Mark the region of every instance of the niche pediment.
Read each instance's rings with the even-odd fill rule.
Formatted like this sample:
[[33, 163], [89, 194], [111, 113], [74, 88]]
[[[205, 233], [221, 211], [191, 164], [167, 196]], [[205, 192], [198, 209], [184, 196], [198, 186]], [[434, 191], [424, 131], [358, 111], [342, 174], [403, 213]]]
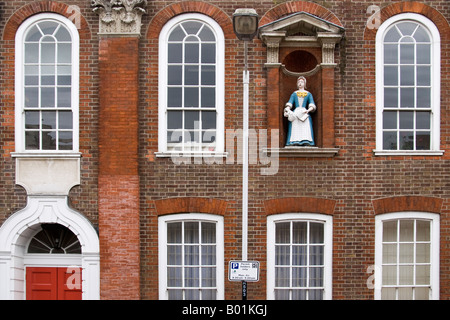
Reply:
[[267, 54], [267, 65], [279, 65], [278, 56], [279, 47], [322, 47], [322, 67], [331, 66], [335, 66], [334, 59], [334, 50], [335, 46], [341, 39], [344, 33], [344, 28], [335, 24], [306, 12], [298, 12], [269, 23], [260, 27], [259, 32], [259, 37], [266, 45], [268, 49]]

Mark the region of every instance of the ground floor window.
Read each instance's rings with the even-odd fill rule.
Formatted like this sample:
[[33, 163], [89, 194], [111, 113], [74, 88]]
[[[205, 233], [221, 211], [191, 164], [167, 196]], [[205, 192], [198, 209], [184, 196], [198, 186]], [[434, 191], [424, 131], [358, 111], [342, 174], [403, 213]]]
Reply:
[[202, 214], [177, 214], [159, 218], [159, 255], [160, 295], [160, 299], [179, 300], [210, 300], [223, 299], [223, 260], [223, 218], [219, 216]]
[[268, 299], [285, 300], [314, 300], [331, 299], [331, 277], [332, 221], [331, 216], [312, 214], [283, 214], [268, 216], [268, 236], [267, 293]]
[[377, 215], [376, 234], [376, 279], [377, 283], [376, 298], [386, 300], [418, 300], [439, 299], [439, 215], [423, 213], [398, 213], [398, 214]]

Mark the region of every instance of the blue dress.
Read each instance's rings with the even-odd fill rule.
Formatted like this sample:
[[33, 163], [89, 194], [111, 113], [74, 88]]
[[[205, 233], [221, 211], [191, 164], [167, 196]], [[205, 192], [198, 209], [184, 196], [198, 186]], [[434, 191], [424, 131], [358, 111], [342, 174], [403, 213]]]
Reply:
[[312, 94], [307, 91], [296, 91], [291, 96], [289, 101], [286, 105], [284, 116], [289, 119], [287, 139], [286, 142], [286, 146], [304, 145], [309, 146], [315, 146], [314, 138], [312, 120], [309, 114], [306, 112], [308, 108], [313, 107], [313, 111], [317, 110], [314, 102]]

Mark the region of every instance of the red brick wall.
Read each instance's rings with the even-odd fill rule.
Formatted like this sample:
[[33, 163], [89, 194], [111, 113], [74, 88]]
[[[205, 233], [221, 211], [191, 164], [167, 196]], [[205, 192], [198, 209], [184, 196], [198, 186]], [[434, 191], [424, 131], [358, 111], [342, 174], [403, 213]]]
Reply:
[[140, 270], [139, 193], [138, 156], [138, 78], [139, 62], [138, 37], [110, 37], [101, 37], [99, 49], [99, 69], [100, 79], [99, 86], [100, 101], [99, 124], [99, 178], [98, 182], [100, 246], [101, 254], [101, 297], [105, 299], [136, 299], [140, 298], [139, 279]]
[[[322, 82], [322, 90], [334, 91], [334, 141], [328, 143], [340, 149], [337, 157], [324, 159], [292, 158], [281, 159], [278, 174], [271, 176], [260, 176], [261, 165], [250, 165], [249, 202], [249, 259], [261, 261], [261, 275], [259, 283], [249, 283], [249, 299], [266, 299], [266, 215], [291, 211], [322, 212], [333, 216], [333, 299], [373, 299], [373, 291], [367, 288], [367, 268], [374, 263], [374, 216], [384, 210], [432, 210], [441, 214], [441, 299], [450, 299], [450, 252], [447, 245], [450, 232], [450, 150], [450, 30], [450, 4], [447, 0], [391, 2], [367, 0], [355, 1], [327, 0], [309, 1], [148, 1], [147, 14], [143, 16], [142, 38], [98, 38], [98, 16], [92, 13], [89, 0], [59, 1], [43, 1], [22, 0], [0, 2], [0, 159], [0, 223], [26, 204], [25, 192], [14, 183], [15, 165], [11, 155], [14, 149], [14, 36], [19, 24], [34, 13], [52, 11], [68, 16], [68, 5], [76, 5], [81, 9], [80, 48], [80, 116], [81, 186], [75, 187], [70, 194], [71, 205], [86, 216], [95, 224], [99, 223], [101, 247], [101, 294], [104, 299], [123, 298], [158, 299], [158, 215], [190, 211], [213, 211], [224, 216], [225, 240], [225, 266], [229, 260], [240, 258], [241, 238], [241, 167], [238, 163], [218, 165], [194, 164], [175, 165], [170, 159], [158, 158], [154, 155], [158, 150], [158, 39], [160, 30], [169, 19], [184, 12], [199, 12], [210, 16], [218, 22], [225, 34], [225, 129], [242, 129], [242, 91], [243, 45], [233, 34], [231, 16], [237, 7], [252, 7], [256, 9], [263, 25], [294, 12], [305, 11], [345, 27], [345, 37], [335, 50], [337, 68], [326, 71], [333, 73], [334, 83]], [[443, 157], [375, 157], [372, 151], [375, 147], [375, 30], [366, 29], [368, 7], [375, 4], [382, 8], [382, 20], [401, 12], [414, 12], [425, 15], [435, 22], [441, 34], [442, 59], [441, 78], [441, 149], [446, 151]], [[280, 113], [269, 107], [281, 100], [280, 93], [268, 94], [279, 81], [279, 75], [265, 69], [266, 47], [256, 38], [249, 46], [250, 86], [250, 129], [266, 129], [278, 124]], [[225, 295], [227, 299], [240, 299], [241, 285], [225, 280]]]

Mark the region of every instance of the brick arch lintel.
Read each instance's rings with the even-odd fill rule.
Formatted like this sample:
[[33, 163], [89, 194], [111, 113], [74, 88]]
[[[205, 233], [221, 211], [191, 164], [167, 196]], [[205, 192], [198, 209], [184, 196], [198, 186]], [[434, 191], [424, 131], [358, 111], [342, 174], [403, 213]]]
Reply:
[[286, 198], [282, 198], [276, 199], [266, 200], [264, 204], [265, 206], [265, 211], [266, 215], [269, 215], [285, 213], [318, 213], [322, 214], [333, 215], [335, 209], [336, 201], [334, 200], [320, 198], [308, 197], [290, 197]]
[[170, 214], [191, 213], [204, 213], [220, 215], [224, 216], [227, 210], [228, 202], [224, 200], [216, 199], [212, 198], [192, 197], [182, 197], [178, 198], [172, 198], [157, 200], [154, 201], [155, 206], [156, 210], [158, 216]]
[[[24, 21], [33, 15], [40, 13], [57, 13], [69, 19], [74, 19], [75, 15], [74, 8], [64, 3], [52, 1], [35, 1], [24, 6], [19, 9], [9, 18], [3, 31], [2, 40], [14, 40], [18, 28]], [[80, 39], [90, 39], [90, 32], [87, 21], [85, 19], [82, 14], [76, 16], [80, 25], [79, 31]]]
[[290, 1], [278, 5], [273, 8], [267, 12], [261, 17], [260, 22], [261, 26], [277, 20], [287, 15], [299, 12], [306, 12], [311, 14], [322, 19], [335, 24], [339, 26], [343, 27], [342, 23], [337, 16], [326, 8], [318, 4], [312, 2], [306, 1]]
[[174, 3], [164, 8], [153, 17], [148, 27], [146, 35], [146, 39], [158, 39], [162, 28], [169, 20], [178, 15], [186, 13], [199, 13], [204, 14], [212, 18], [220, 25], [223, 30], [225, 38], [235, 38], [231, 18], [223, 11], [218, 7], [202, 1], [184, 1], [180, 2]]
[[[398, 14], [407, 13], [415, 13], [420, 14], [426, 17], [435, 23], [436, 27], [440, 30], [441, 36], [445, 37], [450, 36], [450, 27], [449, 23], [443, 15], [438, 11], [434, 8], [424, 3], [419, 2], [415, 1], [403, 1], [389, 4], [379, 10], [378, 15], [380, 25], [387, 20], [392, 17]], [[375, 40], [376, 34], [378, 29], [373, 27], [368, 24], [365, 29], [364, 34], [364, 40]]]
[[418, 212], [441, 213], [443, 203], [443, 199], [438, 198], [434, 197], [416, 196], [397, 196], [395, 197], [387, 197], [389, 198], [376, 199], [372, 201], [373, 206], [375, 215], [389, 213], [397, 212], [414, 211]]

